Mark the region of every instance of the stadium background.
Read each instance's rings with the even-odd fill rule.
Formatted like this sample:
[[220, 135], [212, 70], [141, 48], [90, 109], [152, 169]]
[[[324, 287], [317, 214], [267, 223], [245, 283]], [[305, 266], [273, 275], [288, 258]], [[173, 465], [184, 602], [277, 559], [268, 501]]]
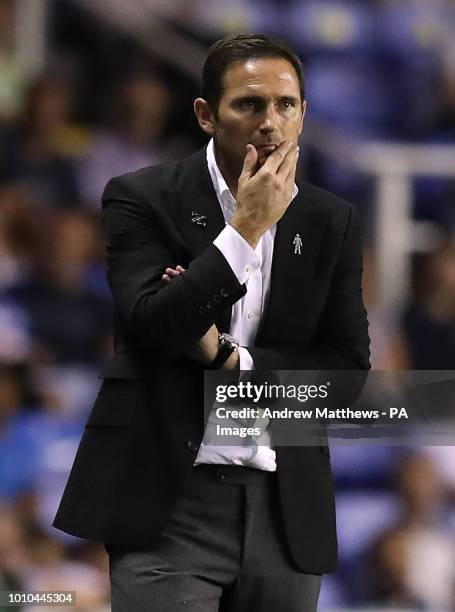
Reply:
[[[98, 385], [97, 370], [111, 350], [111, 303], [104, 272], [99, 196], [109, 177], [191, 152], [205, 143], [192, 113], [192, 101], [198, 94], [198, 75], [209, 44], [227, 33], [255, 31], [278, 35], [292, 43], [304, 61], [309, 106], [298, 175], [355, 202], [362, 215], [365, 237], [365, 294], [371, 325], [373, 368], [378, 369], [455, 369], [455, 2], [448, 0], [307, 0], [128, 0], [0, 0], [0, 589], [77, 590], [79, 610], [109, 610], [107, 568], [103, 547], [58, 533], [50, 526]], [[339, 572], [324, 578], [319, 609], [455, 610], [455, 449], [449, 446], [332, 446], [332, 462], [336, 479], [340, 562]]]

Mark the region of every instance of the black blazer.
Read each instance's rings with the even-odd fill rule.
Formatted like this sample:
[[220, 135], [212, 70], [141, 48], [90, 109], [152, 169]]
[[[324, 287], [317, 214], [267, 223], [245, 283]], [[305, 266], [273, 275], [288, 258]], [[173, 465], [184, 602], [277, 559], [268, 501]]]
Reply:
[[[79, 536], [121, 546], [138, 547], [152, 543], [162, 531], [192, 467], [203, 433], [203, 368], [182, 354], [215, 323], [220, 331], [229, 331], [232, 305], [246, 293], [245, 285], [240, 285], [227, 262], [212, 242], [224, 226], [224, 219], [211, 182], [204, 149], [183, 160], [146, 168], [110, 180], [103, 194], [104, 224], [107, 240], [108, 277], [115, 306], [114, 337], [115, 355], [101, 374], [103, 382], [87, 424], [55, 521], [55, 527]], [[305, 182], [278, 224], [275, 239], [269, 300], [259, 328], [255, 347], [249, 347], [256, 369], [365, 370], [369, 368], [368, 325], [361, 292], [362, 259], [358, 217], [352, 205]], [[323, 573], [335, 570], [337, 553], [333, 486], [328, 445], [276, 448], [281, 505], [290, 548], [297, 566], [304, 572]], [[160, 279], [166, 266], [183, 265], [188, 270], [167, 285]], [[303, 240], [301, 255], [294, 255], [293, 239], [298, 232]], [[206, 215], [206, 227], [191, 221], [193, 211]]]

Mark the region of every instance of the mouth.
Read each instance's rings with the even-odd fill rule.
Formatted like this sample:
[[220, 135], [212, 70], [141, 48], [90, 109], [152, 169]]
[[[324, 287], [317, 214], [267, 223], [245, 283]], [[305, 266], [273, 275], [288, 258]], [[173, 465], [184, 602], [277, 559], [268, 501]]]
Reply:
[[268, 155], [272, 153], [278, 146], [278, 145], [269, 144], [265, 144], [263, 145], [257, 145], [257, 147], [258, 153], [262, 154], [266, 154]]

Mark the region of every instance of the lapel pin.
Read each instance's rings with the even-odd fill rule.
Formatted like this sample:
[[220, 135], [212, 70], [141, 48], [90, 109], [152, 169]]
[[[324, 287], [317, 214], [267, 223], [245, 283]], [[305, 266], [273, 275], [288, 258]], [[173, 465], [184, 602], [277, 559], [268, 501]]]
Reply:
[[191, 216], [191, 222], [197, 225], [202, 227], [206, 227], [207, 223], [207, 217], [204, 215], [196, 211], [192, 211]]
[[296, 254], [301, 255], [301, 249], [303, 245], [303, 242], [301, 238], [299, 233], [297, 233], [294, 238], [292, 243], [294, 247], [294, 254]]

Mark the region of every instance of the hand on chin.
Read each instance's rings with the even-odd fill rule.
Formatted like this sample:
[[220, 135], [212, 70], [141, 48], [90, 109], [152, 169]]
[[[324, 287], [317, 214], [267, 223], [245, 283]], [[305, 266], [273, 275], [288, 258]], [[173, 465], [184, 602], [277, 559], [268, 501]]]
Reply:
[[258, 159], [257, 163], [258, 169], [263, 166], [266, 161], [270, 155], [272, 153], [270, 152], [262, 152], [258, 155]]

